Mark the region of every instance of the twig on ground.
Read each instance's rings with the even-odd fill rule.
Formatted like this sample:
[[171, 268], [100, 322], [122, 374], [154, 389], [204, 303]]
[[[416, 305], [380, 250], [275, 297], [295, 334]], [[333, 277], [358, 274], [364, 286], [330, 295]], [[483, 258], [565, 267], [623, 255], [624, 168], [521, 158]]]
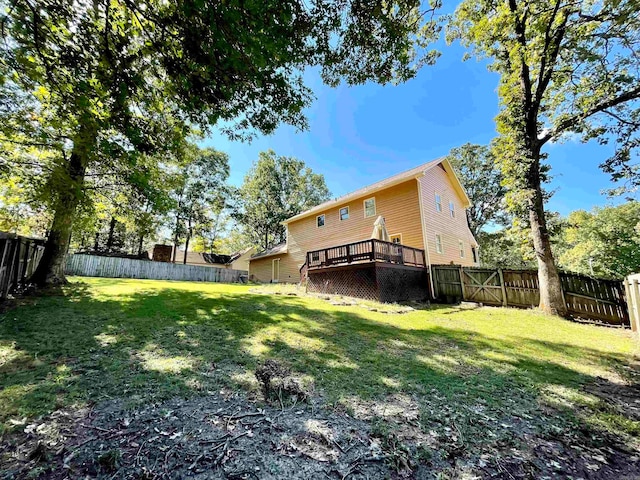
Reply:
[[80, 423], [80, 426], [87, 428], [94, 429], [103, 432], [110, 433], [111, 431], [111, 430], [103, 428], [96, 426], [84, 424], [85, 423]]

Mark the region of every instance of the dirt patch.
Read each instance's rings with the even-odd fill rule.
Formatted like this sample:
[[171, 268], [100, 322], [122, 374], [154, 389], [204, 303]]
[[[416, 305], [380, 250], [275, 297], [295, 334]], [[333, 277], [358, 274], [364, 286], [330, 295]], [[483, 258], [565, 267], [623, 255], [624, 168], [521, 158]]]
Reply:
[[[178, 399], [131, 409], [122, 401], [113, 401], [88, 409], [64, 409], [22, 427], [20, 432], [6, 435], [0, 442], [0, 478], [101, 478], [292, 479], [325, 478], [338, 480], [404, 478], [446, 478], [455, 479], [490, 478], [520, 479], [526, 478], [640, 479], [639, 452], [610, 439], [594, 437], [595, 432], [555, 425], [560, 413], [545, 406], [534, 412], [495, 412], [483, 405], [452, 404], [434, 393], [429, 399], [398, 394], [376, 401], [350, 400], [339, 408], [321, 407], [313, 397], [304, 403], [266, 404], [236, 391], [222, 390], [192, 399]], [[539, 422], [547, 423], [548, 429], [541, 428]]]
[[77, 478], [85, 476], [103, 478], [265, 478], [343, 478], [348, 472], [351, 478], [384, 478], [390, 473], [377, 445], [368, 434], [368, 424], [353, 418], [306, 404], [284, 409], [257, 404], [241, 394], [223, 391], [216, 394], [189, 400], [176, 400], [131, 411], [120, 402], [111, 402], [90, 410], [83, 409], [56, 413], [27, 426], [23, 432], [5, 436], [0, 446], [0, 466], [3, 478]]

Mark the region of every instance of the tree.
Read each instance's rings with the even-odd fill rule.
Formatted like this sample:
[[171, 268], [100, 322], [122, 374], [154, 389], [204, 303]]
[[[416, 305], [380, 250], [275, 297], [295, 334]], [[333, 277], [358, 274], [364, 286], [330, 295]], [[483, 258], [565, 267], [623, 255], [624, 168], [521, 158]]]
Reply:
[[236, 216], [254, 244], [266, 249], [285, 240], [285, 227], [281, 224], [286, 219], [330, 199], [330, 194], [322, 175], [313, 173], [302, 161], [291, 157], [277, 156], [273, 150], [259, 153], [259, 158], [246, 175], [239, 193], [239, 211]]
[[426, 50], [424, 39], [436, 33], [429, 11], [422, 11], [417, 0], [363, 3], [356, 0], [337, 1], [193, 2], [106, 0], [79, 3], [62, 0], [6, 0], [0, 24], [4, 39], [0, 48], [0, 106], [2, 141], [50, 152], [56, 157], [46, 167], [46, 191], [52, 216], [45, 251], [34, 278], [40, 284], [64, 282], [64, 261], [76, 213], [84, 195], [87, 171], [97, 165], [117, 166], [126, 181], [137, 179], [125, 173], [128, 167], [135, 167], [139, 155], [177, 150], [196, 126], [204, 130], [222, 120], [230, 137], [243, 138], [255, 131], [270, 133], [282, 122], [304, 129], [307, 124], [302, 110], [312, 102], [312, 94], [302, 81], [304, 67], [320, 65], [323, 81], [334, 86], [344, 79], [350, 83], [403, 81], [413, 76], [420, 65], [435, 60], [436, 53]]
[[619, 279], [636, 272], [640, 271], [640, 202], [635, 201], [614, 207], [595, 208], [591, 213], [581, 210], [572, 212], [568, 217], [563, 236], [568, 246], [566, 250], [559, 255], [559, 262], [562, 267], [569, 270], [600, 277]]
[[186, 150], [176, 177], [176, 187], [174, 192], [175, 204], [175, 221], [173, 233], [174, 240], [173, 259], [175, 263], [177, 249], [180, 239], [184, 237], [185, 245], [183, 263], [186, 263], [189, 244], [195, 232], [199, 232], [207, 226], [212, 216], [226, 207], [225, 201], [228, 192], [226, 181], [229, 175], [228, 155], [211, 148], [201, 149], [195, 145], [190, 145]]
[[512, 209], [526, 213], [537, 258], [540, 288], [540, 308], [549, 313], [566, 314], [558, 272], [554, 262], [546, 220], [542, 187], [547, 169], [543, 147], [550, 141], [557, 141], [570, 134], [577, 134], [605, 141], [611, 136], [620, 142], [615, 156], [603, 165], [605, 170], [622, 175], [629, 170], [629, 153], [636, 143], [635, 137], [639, 124], [640, 75], [637, 52], [640, 45], [640, 18], [637, 14], [638, 4], [633, 0], [606, 0], [602, 2], [577, 2], [570, 0], [464, 0], [458, 7], [449, 24], [448, 40], [459, 39], [477, 55], [491, 60], [491, 69], [500, 74], [499, 93], [501, 110], [497, 118], [498, 138], [495, 151], [509, 191], [507, 201]]
[[518, 237], [512, 234], [509, 229], [502, 229], [494, 232], [481, 231], [476, 239], [480, 245], [479, 254], [480, 265], [484, 267], [492, 268], [535, 269], [535, 261], [533, 256], [527, 256], [523, 249]]
[[451, 150], [447, 158], [451, 162], [463, 185], [471, 202], [471, 207], [467, 209], [467, 218], [470, 229], [474, 237], [478, 236], [485, 226], [492, 224], [504, 225], [507, 221], [504, 209], [504, 198], [507, 190], [502, 186], [502, 176], [489, 147], [467, 143]]

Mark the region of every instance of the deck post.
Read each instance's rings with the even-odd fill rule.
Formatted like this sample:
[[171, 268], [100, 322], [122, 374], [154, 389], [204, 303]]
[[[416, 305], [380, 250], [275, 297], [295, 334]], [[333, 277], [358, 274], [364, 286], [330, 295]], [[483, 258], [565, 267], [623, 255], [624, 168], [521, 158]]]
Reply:
[[375, 245], [375, 241], [373, 238], [371, 241], [371, 253], [370, 255], [371, 261], [375, 261], [376, 259]]

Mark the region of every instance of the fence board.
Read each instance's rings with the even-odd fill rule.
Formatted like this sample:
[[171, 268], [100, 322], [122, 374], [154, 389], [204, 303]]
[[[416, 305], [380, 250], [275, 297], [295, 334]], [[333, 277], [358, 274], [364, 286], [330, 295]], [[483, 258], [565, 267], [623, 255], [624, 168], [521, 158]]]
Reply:
[[[527, 307], [537, 306], [540, 300], [538, 274], [536, 270], [507, 270], [472, 267], [464, 267], [453, 265], [433, 265], [432, 270], [436, 297], [448, 303], [463, 300], [492, 305]], [[560, 276], [564, 298], [570, 315], [616, 325], [629, 325], [629, 316], [624, 288], [632, 289], [633, 281], [624, 285], [623, 282], [593, 278], [578, 274], [561, 272]]]
[[249, 273], [243, 270], [223, 269], [225, 268], [177, 264], [112, 257], [107, 257], [92, 255], [75, 254], [68, 257], [65, 272], [69, 275], [74, 275], [96, 277], [124, 278], [194, 281], [205, 282], [222, 282], [229, 283], [240, 282], [241, 276], [245, 276]]
[[0, 231], [0, 299], [6, 299], [8, 294], [14, 291], [21, 285], [26, 284], [35, 270], [41, 258], [44, 251], [44, 240], [42, 239], [21, 236], [14, 234]]

